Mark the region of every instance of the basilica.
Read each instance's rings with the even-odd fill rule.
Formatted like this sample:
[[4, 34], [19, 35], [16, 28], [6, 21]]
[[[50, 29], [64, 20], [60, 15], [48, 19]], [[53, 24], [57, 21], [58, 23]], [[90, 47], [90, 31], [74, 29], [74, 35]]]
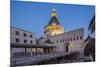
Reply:
[[82, 55], [84, 48], [85, 44], [84, 43], [84, 30], [83, 28], [75, 29], [74, 29], [70, 31], [64, 31], [64, 27], [62, 26], [57, 18], [57, 13], [55, 9], [53, 9], [51, 14], [51, 18], [48, 24], [46, 26], [45, 24], [44, 31], [44, 35], [41, 36], [43, 37], [37, 38], [35, 33], [21, 29], [15, 27], [11, 27], [11, 31], [10, 35], [12, 36], [10, 36], [11, 42], [11, 57], [15, 57], [16, 55], [16, 57], [26, 55], [32, 55], [30, 56], [37, 54], [42, 54], [63, 53], [74, 52], [78, 52], [82, 54], [80, 55]]
[[55, 9], [53, 9], [51, 15], [51, 19], [48, 24], [44, 27], [44, 36], [39, 39], [39, 44], [44, 45], [46, 40], [48, 40], [48, 42], [53, 43], [49, 45], [53, 45], [56, 46], [55, 51], [56, 52], [67, 52], [74, 51], [78, 51], [82, 52], [84, 48], [83, 49], [84, 45], [84, 29], [82, 28], [76, 29], [66, 32], [64, 31], [64, 27], [62, 26], [57, 18], [57, 14]]

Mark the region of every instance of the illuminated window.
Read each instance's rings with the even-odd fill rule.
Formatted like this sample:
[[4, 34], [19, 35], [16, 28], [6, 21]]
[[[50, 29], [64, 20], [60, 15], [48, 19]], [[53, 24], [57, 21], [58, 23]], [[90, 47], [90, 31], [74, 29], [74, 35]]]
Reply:
[[52, 23], [52, 25], [57, 25], [54, 23]]
[[56, 29], [59, 29], [59, 27], [56, 27]]

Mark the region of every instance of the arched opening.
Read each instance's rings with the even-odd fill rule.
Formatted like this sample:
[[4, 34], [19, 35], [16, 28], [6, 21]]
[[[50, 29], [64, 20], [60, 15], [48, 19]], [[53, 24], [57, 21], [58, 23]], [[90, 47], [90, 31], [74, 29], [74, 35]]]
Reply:
[[66, 52], [68, 52], [68, 46], [64, 47], [66, 48]]
[[69, 48], [69, 46], [68, 48], [69, 44], [68, 41], [65, 45], [65, 52], [68, 52]]

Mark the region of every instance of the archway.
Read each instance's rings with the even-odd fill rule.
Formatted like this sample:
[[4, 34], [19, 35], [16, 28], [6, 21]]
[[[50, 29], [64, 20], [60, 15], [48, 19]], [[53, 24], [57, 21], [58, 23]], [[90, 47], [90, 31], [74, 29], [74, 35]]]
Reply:
[[69, 44], [68, 41], [65, 45], [65, 52], [68, 52], [69, 48]]

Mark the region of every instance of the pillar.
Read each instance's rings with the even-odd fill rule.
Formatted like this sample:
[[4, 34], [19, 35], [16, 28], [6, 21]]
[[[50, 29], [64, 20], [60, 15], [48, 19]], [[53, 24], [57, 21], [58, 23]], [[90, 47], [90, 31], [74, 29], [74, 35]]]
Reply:
[[49, 53], [49, 48], [47, 48], [48, 50], [48, 55]]
[[25, 55], [26, 57], [27, 49], [27, 48], [25, 48]]
[[38, 52], [37, 51], [37, 47], [36, 50], [36, 55]]
[[30, 54], [31, 52], [31, 57], [32, 55], [32, 48], [30, 48], [31, 50]]

